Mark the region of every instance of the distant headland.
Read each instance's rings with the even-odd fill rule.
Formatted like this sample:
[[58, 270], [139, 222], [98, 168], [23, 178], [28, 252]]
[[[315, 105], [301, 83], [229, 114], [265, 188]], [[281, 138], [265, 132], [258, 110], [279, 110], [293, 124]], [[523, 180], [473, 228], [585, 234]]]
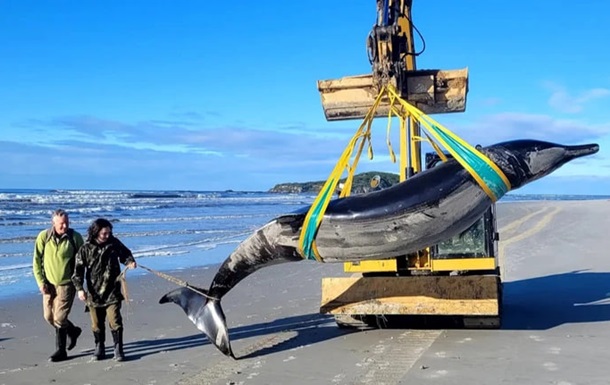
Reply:
[[[399, 175], [385, 172], [377, 172], [373, 171], [354, 175], [354, 178], [352, 186], [352, 193], [356, 194], [368, 192], [380, 188], [384, 188], [399, 183]], [[299, 183], [294, 182], [288, 183], [279, 183], [269, 190], [269, 192], [276, 193], [318, 193], [324, 185], [325, 181], [314, 181]], [[339, 183], [344, 183], [347, 178], [342, 178]]]

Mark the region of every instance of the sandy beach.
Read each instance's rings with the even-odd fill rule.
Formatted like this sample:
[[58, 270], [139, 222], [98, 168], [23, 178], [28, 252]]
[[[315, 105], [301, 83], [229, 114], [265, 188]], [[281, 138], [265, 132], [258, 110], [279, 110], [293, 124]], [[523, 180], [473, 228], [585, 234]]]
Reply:
[[[177, 286], [154, 275], [128, 277], [129, 301], [124, 305], [126, 361], [119, 363], [109, 359], [98, 362], [90, 360], [94, 343], [89, 327], [90, 321], [81, 302], [76, 302], [70, 317], [84, 332], [68, 360], [57, 364], [46, 361], [54, 347], [54, 331], [43, 321], [40, 295], [0, 302], [0, 385], [39, 384], [142, 384], [151, 385], [180, 384], [481, 384], [610, 384], [608, 341], [610, 337], [610, 263], [607, 252], [610, 248], [610, 200], [593, 201], [541, 201], [498, 204], [500, 255], [504, 284], [503, 327], [497, 330], [445, 329], [389, 329], [354, 331], [338, 328], [331, 317], [319, 313], [321, 277], [344, 275], [342, 264], [323, 264], [307, 261], [263, 269], [244, 280], [222, 300], [237, 360], [225, 357], [212, 346], [175, 304], [158, 304], [159, 297]], [[169, 273], [196, 285], [207, 287], [218, 266]]]

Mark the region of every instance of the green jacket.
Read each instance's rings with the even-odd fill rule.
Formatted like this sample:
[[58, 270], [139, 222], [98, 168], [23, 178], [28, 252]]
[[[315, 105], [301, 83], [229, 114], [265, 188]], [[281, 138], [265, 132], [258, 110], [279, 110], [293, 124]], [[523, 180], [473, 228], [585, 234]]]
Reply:
[[[70, 241], [67, 233], [58, 239], [52, 229], [40, 231], [36, 239], [33, 260], [33, 273], [39, 288], [45, 283], [49, 283], [53, 285], [63, 285], [71, 283], [71, 277], [73, 273], [75, 261], [75, 257], [78, 250], [84, 243], [81, 234], [71, 229], [67, 230], [72, 232], [74, 247]], [[50, 230], [53, 234], [49, 237], [47, 235]]]

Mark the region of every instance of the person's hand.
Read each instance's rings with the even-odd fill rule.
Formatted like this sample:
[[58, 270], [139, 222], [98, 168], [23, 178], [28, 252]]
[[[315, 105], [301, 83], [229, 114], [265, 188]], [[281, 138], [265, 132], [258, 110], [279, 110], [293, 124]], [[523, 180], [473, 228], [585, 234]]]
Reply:
[[50, 293], [48, 288], [47, 284], [42, 284], [39, 288], [41, 293], [44, 294], [42, 295], [48, 294]]
[[129, 269], [135, 269], [137, 267], [137, 263], [134, 261], [129, 263], [125, 266]]
[[79, 290], [78, 293], [78, 298], [82, 301], [86, 301], [87, 297], [87, 295], [85, 291], [83, 290]]

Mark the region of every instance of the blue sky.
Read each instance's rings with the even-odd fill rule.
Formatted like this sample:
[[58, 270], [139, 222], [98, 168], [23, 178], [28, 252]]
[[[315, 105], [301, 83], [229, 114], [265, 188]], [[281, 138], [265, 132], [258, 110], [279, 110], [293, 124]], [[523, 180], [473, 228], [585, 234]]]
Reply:
[[[310, 0], [302, 2], [237, 1], [77, 1], [7, 0], [0, 2], [0, 151], [3, 155], [0, 188], [126, 189], [181, 190], [267, 190], [279, 182], [325, 180], [360, 122], [356, 121], [326, 122], [315, 81], [371, 72], [364, 41], [375, 20], [375, 0]], [[600, 143], [600, 153], [567, 165], [555, 173], [518, 191], [527, 193], [609, 194], [610, 186], [610, 54], [608, 49], [610, 1], [549, 1], [414, 0], [412, 19], [425, 38], [426, 50], [417, 60], [418, 68], [469, 69], [470, 82], [466, 112], [433, 117], [472, 144], [489, 145], [503, 140], [532, 138], [567, 144]], [[375, 170], [398, 172], [398, 165], [390, 162], [385, 144], [385, 121], [373, 127], [374, 160], [362, 159], [357, 172]]]

